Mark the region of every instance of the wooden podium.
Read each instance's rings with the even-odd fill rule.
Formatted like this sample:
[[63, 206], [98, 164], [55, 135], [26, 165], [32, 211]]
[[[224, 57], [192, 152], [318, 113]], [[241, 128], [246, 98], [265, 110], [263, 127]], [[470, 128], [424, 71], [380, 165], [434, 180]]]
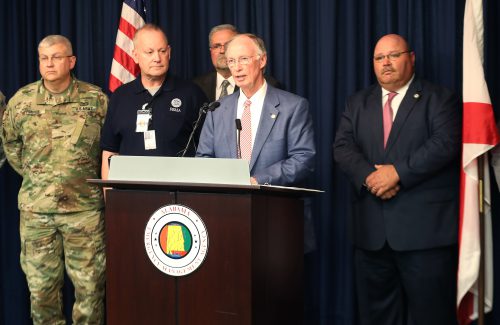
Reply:
[[[107, 252], [106, 290], [107, 324], [163, 324], [188, 325], [303, 324], [303, 205], [300, 191], [254, 186], [234, 186], [153, 182], [106, 181], [92, 180], [100, 185], [114, 187], [107, 191], [106, 211], [105, 215]], [[145, 229], [149, 219], [159, 208], [171, 204], [183, 205], [195, 211], [204, 222], [209, 237], [209, 247], [203, 263], [191, 274], [179, 277], [167, 275], [156, 268], [148, 257], [145, 247]]]

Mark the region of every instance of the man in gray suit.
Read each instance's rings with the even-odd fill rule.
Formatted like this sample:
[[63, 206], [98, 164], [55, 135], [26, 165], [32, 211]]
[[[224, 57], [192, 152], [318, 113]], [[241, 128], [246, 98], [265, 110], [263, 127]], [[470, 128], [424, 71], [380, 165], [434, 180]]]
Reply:
[[[216, 111], [208, 113], [203, 127], [197, 152], [198, 157], [239, 158], [240, 148], [242, 158], [249, 161], [252, 184], [293, 185], [301, 184], [313, 171], [315, 149], [313, 128], [307, 100], [291, 93], [275, 88], [267, 83], [264, 77], [264, 71], [267, 61], [266, 49], [262, 40], [253, 34], [241, 34], [234, 37], [226, 46], [227, 63], [239, 91], [223, 98], [220, 106]], [[237, 140], [237, 132], [236, 119], [241, 120], [241, 145]]]

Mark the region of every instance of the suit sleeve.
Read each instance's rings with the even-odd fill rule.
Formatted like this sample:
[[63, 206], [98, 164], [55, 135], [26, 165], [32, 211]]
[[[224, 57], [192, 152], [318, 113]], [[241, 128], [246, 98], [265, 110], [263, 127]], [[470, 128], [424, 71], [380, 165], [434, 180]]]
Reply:
[[461, 145], [461, 112], [457, 97], [453, 93], [443, 90], [444, 91], [434, 93], [429, 101], [427, 128], [430, 134], [428, 138], [418, 149], [413, 151], [406, 158], [393, 162], [400, 178], [400, 182], [404, 187], [409, 188], [414, 186], [430, 178], [443, 168], [444, 168], [459, 157]]
[[341, 118], [339, 126], [336, 135], [333, 147], [334, 151], [334, 159], [344, 173], [346, 173], [349, 179], [353, 184], [357, 192], [360, 193], [367, 176], [375, 170], [374, 166], [367, 160], [359, 146], [357, 144], [357, 135], [360, 130], [358, 130], [356, 120], [359, 113], [359, 108], [350, 101], [348, 101], [344, 112]]
[[304, 181], [314, 170], [314, 159], [316, 152], [314, 140], [314, 133], [312, 119], [309, 113], [308, 104], [307, 100], [301, 98], [294, 109], [286, 131], [285, 140], [286, 138], [286, 150], [287, 156], [282, 160], [273, 164], [266, 168], [258, 169], [252, 176], [256, 178], [259, 184], [288, 185], [296, 185]]

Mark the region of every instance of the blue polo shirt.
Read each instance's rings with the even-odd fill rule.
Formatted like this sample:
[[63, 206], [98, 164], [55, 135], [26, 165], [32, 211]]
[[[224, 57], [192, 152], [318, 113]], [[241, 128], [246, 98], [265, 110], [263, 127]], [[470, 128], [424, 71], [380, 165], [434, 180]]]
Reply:
[[[101, 134], [100, 144], [101, 149], [112, 152], [117, 152], [122, 155], [153, 156], [178, 156], [186, 145], [194, 123], [198, 116], [199, 109], [207, 99], [202, 91], [193, 83], [169, 75], [154, 97], [143, 87], [140, 76], [133, 81], [119, 87], [111, 96], [105, 121]], [[146, 151], [144, 143], [144, 134], [136, 131], [137, 111], [143, 108], [145, 103], [151, 103], [152, 109], [152, 121], [148, 130], [155, 130], [156, 144], [156, 149]], [[192, 147], [187, 155], [194, 156], [194, 151]]]

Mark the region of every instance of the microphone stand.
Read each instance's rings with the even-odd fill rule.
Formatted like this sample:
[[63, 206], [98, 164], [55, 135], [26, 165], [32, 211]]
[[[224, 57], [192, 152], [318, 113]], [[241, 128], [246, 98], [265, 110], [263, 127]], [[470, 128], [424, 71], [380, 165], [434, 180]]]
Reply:
[[181, 151], [181, 157], [184, 157], [188, 150], [193, 139], [195, 133], [198, 127], [203, 115], [205, 115], [208, 111], [212, 111], [216, 109], [216, 108], [220, 106], [220, 103], [216, 101], [209, 104], [208, 103], [204, 103], [201, 108], [200, 108], [198, 117], [193, 126], [193, 129], [189, 136], [188, 141], [185, 148]]
[[237, 158], [240, 159], [241, 159], [241, 151], [240, 136], [242, 128], [241, 121], [240, 119], [236, 119], [235, 121], [237, 130]]

